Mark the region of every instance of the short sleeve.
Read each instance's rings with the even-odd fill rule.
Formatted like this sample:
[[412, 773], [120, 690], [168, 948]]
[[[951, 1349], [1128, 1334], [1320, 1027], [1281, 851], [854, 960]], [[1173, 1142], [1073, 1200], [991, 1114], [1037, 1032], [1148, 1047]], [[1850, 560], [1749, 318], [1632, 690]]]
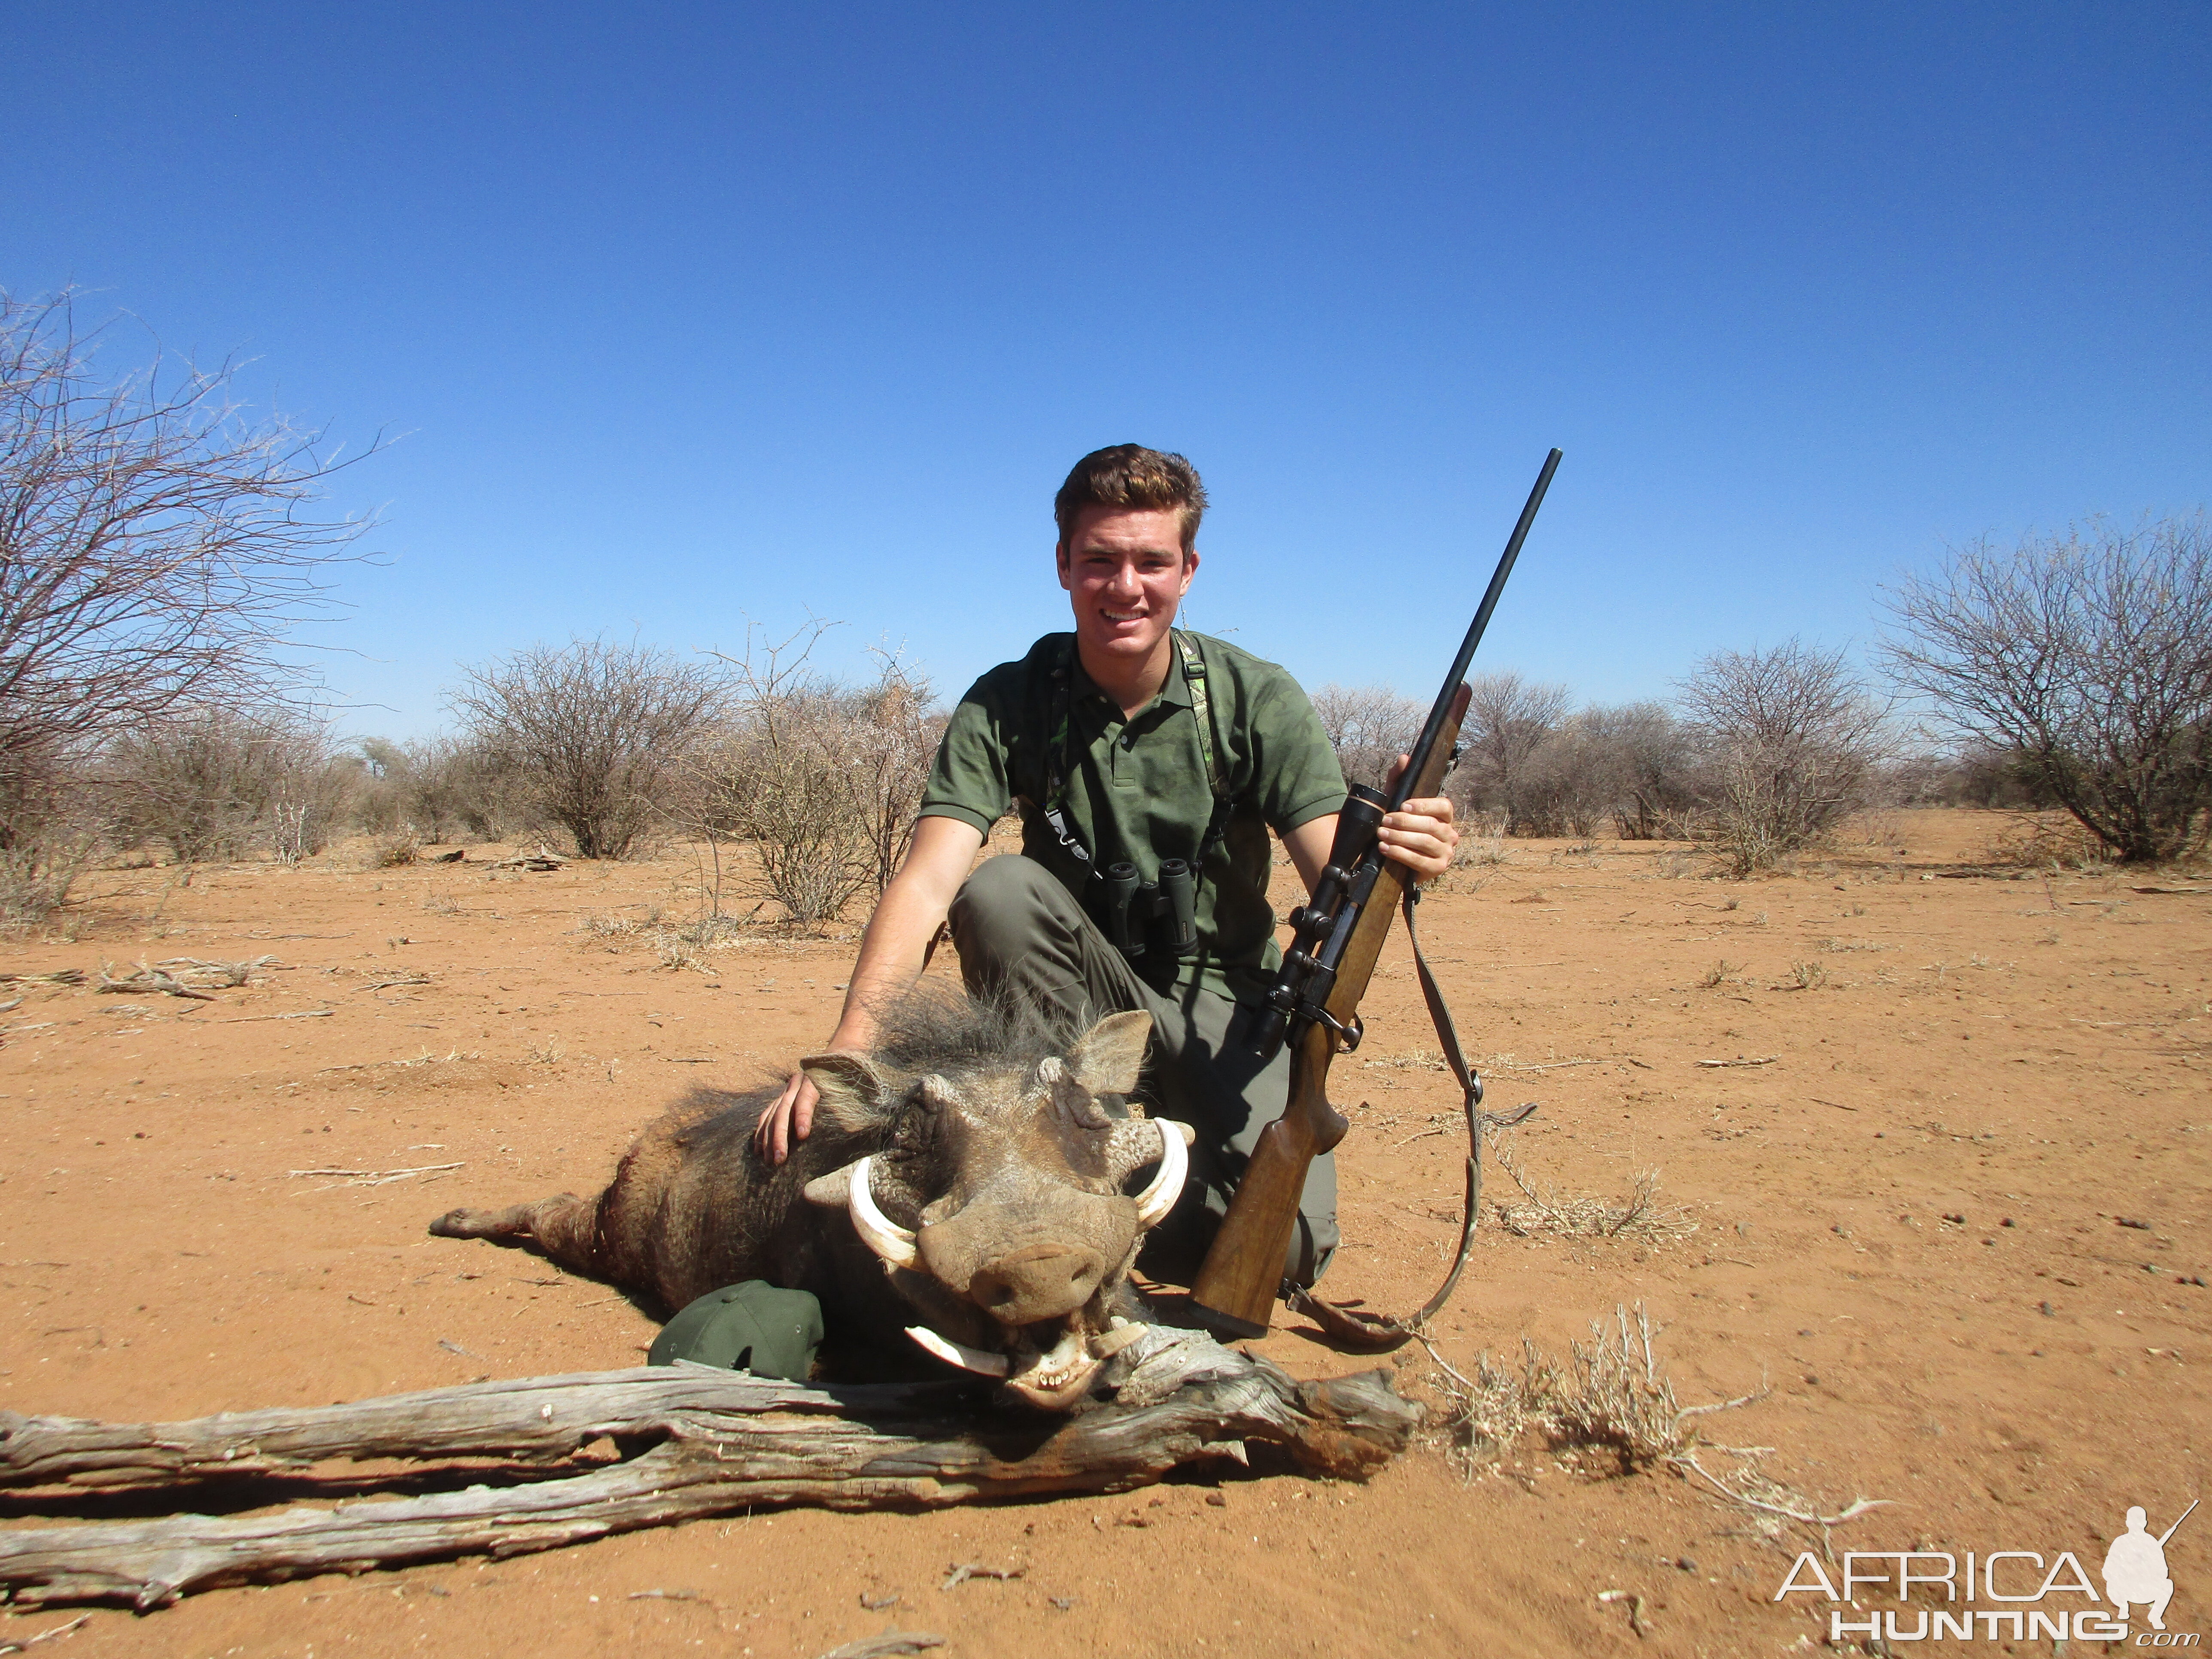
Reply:
[[1341, 808], [1346, 793], [1340, 765], [1318, 716], [1303, 690], [1282, 670], [1257, 676], [1252, 686], [1251, 726], [1257, 750], [1255, 800], [1263, 819], [1279, 836]]
[[951, 715], [926, 785], [917, 817], [943, 816], [967, 823], [986, 836], [1012, 805], [1008, 745], [1001, 714], [1004, 703], [995, 684], [1004, 670], [995, 670], [972, 686]]

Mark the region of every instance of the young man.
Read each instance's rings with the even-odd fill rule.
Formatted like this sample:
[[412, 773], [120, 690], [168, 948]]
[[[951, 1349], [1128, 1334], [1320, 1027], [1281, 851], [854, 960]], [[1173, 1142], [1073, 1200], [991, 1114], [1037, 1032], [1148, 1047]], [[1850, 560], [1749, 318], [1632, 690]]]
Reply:
[[[915, 982], [930, 939], [947, 920], [969, 990], [1011, 993], [1073, 1024], [1120, 1009], [1146, 1008], [1155, 1018], [1150, 1091], [1161, 1113], [1197, 1130], [1185, 1200], [1146, 1248], [1146, 1270], [1183, 1283], [1197, 1268], [1261, 1129], [1282, 1114], [1288, 1086], [1288, 1049], [1256, 1044], [1261, 997], [1280, 959], [1267, 895], [1272, 829], [1310, 892], [1325, 862], [1346, 788], [1334, 753], [1306, 696], [1285, 671], [1218, 640], [1174, 631], [1175, 615], [1200, 566], [1194, 538], [1206, 501], [1198, 474], [1182, 457], [1121, 444], [1079, 460], [1055, 498], [1057, 574], [1074, 611], [1074, 634], [1051, 635], [977, 681], [952, 715], [925, 793], [912, 850], [870, 919], [830, 1048], [866, 1049], [875, 1035], [874, 1012]], [[1385, 853], [1425, 880], [1446, 869], [1458, 836], [1449, 801], [1431, 798], [1385, 817], [1379, 836]], [[1301, 1285], [1316, 1279], [1337, 1243], [1333, 1158], [1314, 1162], [1285, 1273]], [[1177, 954], [1172, 907], [1143, 895], [1125, 924], [1116, 910], [1111, 866], [1134, 865], [1139, 882], [1164, 889], [1177, 860], [1191, 868], [1194, 948]], [[756, 1145], [773, 1162], [810, 1132], [814, 1086], [796, 1073], [759, 1124]], [[971, 866], [992, 825], [1011, 804], [1021, 811], [1024, 851]]]

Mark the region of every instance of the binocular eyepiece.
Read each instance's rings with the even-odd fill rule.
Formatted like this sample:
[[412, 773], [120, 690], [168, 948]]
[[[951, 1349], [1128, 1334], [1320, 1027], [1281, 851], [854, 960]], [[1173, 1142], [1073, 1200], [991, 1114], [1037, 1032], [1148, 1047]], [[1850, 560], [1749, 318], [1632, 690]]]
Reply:
[[1110, 943], [1133, 963], [1145, 957], [1150, 946], [1179, 959], [1194, 955], [1199, 948], [1194, 918], [1195, 881], [1188, 861], [1170, 858], [1160, 864], [1157, 883], [1142, 883], [1136, 865], [1127, 860], [1109, 865], [1103, 872], [1106, 897], [1106, 931]]

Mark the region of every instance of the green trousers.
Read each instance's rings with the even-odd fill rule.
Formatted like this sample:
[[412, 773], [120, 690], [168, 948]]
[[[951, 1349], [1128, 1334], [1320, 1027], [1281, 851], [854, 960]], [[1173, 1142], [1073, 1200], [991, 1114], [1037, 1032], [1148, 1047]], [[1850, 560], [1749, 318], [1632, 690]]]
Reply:
[[[1281, 1043], [1262, 1054], [1253, 1040], [1265, 1011], [1194, 987], [1164, 994], [1140, 980], [1065, 887], [1042, 866], [1016, 854], [983, 861], [958, 890], [949, 914], [952, 937], [970, 993], [1012, 994], [1079, 1030], [1108, 1013], [1141, 1009], [1153, 1015], [1154, 1031], [1141, 1097], [1161, 1115], [1190, 1124], [1197, 1134], [1183, 1199], [1148, 1241], [1139, 1265], [1157, 1279], [1187, 1285], [1198, 1270], [1261, 1129], [1281, 1115], [1286, 1103], [1291, 1054]], [[1303, 1286], [1319, 1278], [1339, 1242], [1334, 1156], [1323, 1154], [1310, 1165], [1284, 1274]]]

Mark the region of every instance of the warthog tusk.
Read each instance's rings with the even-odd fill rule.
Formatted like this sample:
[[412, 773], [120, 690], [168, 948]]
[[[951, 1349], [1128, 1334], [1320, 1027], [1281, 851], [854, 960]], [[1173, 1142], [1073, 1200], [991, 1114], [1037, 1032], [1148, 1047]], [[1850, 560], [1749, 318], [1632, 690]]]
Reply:
[[871, 1190], [872, 1157], [860, 1158], [852, 1168], [848, 1182], [848, 1211], [860, 1238], [881, 1258], [896, 1266], [911, 1267], [916, 1262], [915, 1234], [890, 1222], [877, 1206]]
[[1148, 1229], [1158, 1224], [1175, 1207], [1188, 1174], [1188, 1157], [1182, 1125], [1155, 1118], [1162, 1144], [1160, 1167], [1155, 1177], [1137, 1197], [1139, 1226]]
[[1116, 1321], [1113, 1328], [1093, 1338], [1089, 1348], [1093, 1358], [1102, 1360], [1108, 1358], [1147, 1334], [1150, 1328], [1146, 1324], [1124, 1321]]
[[925, 1326], [906, 1327], [906, 1334], [919, 1346], [940, 1360], [959, 1368], [986, 1376], [1005, 1377], [1010, 1370], [1010, 1360], [1004, 1355], [982, 1352], [953, 1342]]

